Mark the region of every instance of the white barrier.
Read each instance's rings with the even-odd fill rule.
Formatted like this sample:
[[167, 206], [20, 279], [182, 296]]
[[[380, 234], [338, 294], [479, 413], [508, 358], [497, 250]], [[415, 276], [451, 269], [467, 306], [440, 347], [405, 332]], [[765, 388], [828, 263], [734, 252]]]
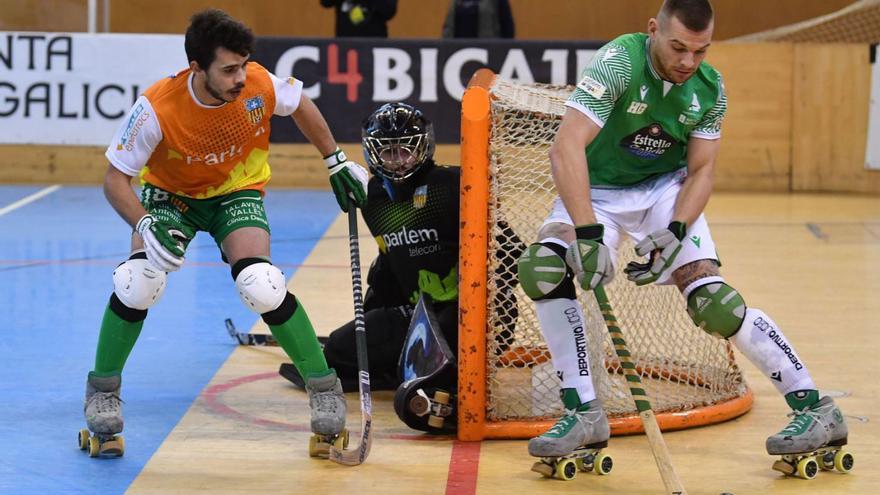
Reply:
[[187, 67], [183, 35], [155, 35], [11, 32], [0, 32], [0, 144], [28, 144], [107, 145], [120, 122], [139, 94], [154, 82]]

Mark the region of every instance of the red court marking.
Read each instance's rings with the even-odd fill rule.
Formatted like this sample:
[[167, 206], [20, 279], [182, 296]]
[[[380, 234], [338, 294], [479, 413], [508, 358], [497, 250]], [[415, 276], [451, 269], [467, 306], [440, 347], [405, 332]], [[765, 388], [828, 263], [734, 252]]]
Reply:
[[458, 440], [454, 441], [451, 453], [446, 489], [446, 495], [470, 495], [476, 493], [476, 489], [480, 455], [481, 442], [465, 442]]
[[[201, 395], [207, 408], [217, 414], [245, 423], [281, 430], [299, 432], [310, 432], [309, 426], [278, 421], [257, 417], [237, 410], [225, 404], [222, 399], [223, 394], [241, 385], [263, 380], [280, 378], [276, 372], [268, 372], [241, 377], [208, 387]], [[424, 441], [451, 440], [449, 436], [421, 434], [383, 434], [376, 431], [374, 418], [374, 437], [388, 438], [397, 440]]]

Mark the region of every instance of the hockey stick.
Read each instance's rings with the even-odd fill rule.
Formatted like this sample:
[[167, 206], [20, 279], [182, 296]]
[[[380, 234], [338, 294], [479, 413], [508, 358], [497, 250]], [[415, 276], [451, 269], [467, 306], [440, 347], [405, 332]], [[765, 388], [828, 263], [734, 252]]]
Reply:
[[660, 430], [648, 396], [633, 363], [622, 332], [618, 325], [604, 287], [598, 286], [593, 291], [604, 318], [606, 326], [611, 336], [614, 347], [622, 365], [629, 390], [638, 410], [653, 455], [668, 495], [686, 495], [686, 492], [672, 464], [670, 455]]
[[277, 346], [279, 345], [276, 339], [270, 334], [258, 334], [238, 332], [234, 324], [230, 318], [226, 318], [224, 322], [227, 330], [232, 339], [236, 341], [239, 345], [248, 346]]
[[349, 236], [353, 294], [355, 321], [355, 335], [359, 377], [360, 404], [362, 420], [361, 442], [354, 450], [339, 450], [331, 445], [330, 452], [330, 459], [338, 463], [348, 465], [358, 465], [363, 463], [369, 454], [372, 440], [371, 429], [372, 418], [371, 411], [372, 407], [371, 399], [366, 336], [361, 284], [361, 273], [359, 255], [357, 212], [353, 202], [349, 202], [348, 211]]
[[[251, 333], [239, 332], [230, 317], [224, 320], [227, 331], [233, 340], [242, 346], [280, 346], [273, 335], [262, 333]], [[328, 336], [317, 336], [318, 340], [322, 347], [327, 344]]]

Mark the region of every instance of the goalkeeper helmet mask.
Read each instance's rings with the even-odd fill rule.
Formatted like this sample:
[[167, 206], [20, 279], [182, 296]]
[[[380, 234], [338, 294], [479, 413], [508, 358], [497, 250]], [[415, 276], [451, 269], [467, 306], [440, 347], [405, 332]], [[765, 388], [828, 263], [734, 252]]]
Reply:
[[381, 106], [364, 121], [362, 128], [362, 142], [366, 161], [372, 172], [395, 185], [401, 183], [418, 172], [426, 162], [430, 162], [433, 156], [435, 145], [433, 126], [421, 111], [406, 103], [389, 103]]

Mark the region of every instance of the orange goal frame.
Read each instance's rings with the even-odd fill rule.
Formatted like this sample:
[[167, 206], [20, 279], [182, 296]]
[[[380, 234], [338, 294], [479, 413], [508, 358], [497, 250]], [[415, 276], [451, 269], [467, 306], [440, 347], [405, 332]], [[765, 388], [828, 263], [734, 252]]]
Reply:
[[[486, 416], [487, 392], [487, 368], [486, 349], [488, 261], [489, 139], [491, 129], [490, 116], [490, 88], [496, 75], [488, 69], [480, 69], [474, 74], [462, 99], [461, 122], [461, 168], [459, 305], [458, 439], [465, 441], [474, 441], [496, 438], [528, 438], [543, 434], [554, 422], [550, 420], [536, 421], [489, 421]], [[748, 387], [743, 395], [718, 404], [687, 411], [658, 413], [656, 417], [661, 430], [670, 431], [723, 422], [748, 412], [754, 401], [752, 390]], [[612, 435], [638, 434], [644, 432], [639, 416], [635, 415], [609, 418]]]

